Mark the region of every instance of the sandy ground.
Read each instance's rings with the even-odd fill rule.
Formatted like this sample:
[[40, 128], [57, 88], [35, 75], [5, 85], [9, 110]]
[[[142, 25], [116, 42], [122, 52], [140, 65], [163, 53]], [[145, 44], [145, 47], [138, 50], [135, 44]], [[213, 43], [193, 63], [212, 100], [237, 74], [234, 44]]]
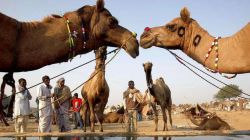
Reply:
[[[250, 111], [233, 111], [229, 112], [223, 111], [218, 111], [215, 113], [228, 123], [234, 129], [226, 131], [204, 131], [192, 130], [195, 126], [182, 114], [172, 114], [173, 122], [173, 127], [168, 126], [169, 130], [164, 132], [162, 130], [163, 128], [161, 116], [159, 122], [158, 132], [154, 131], [154, 120], [145, 120], [138, 122], [138, 132], [128, 133], [125, 131], [124, 124], [104, 124], [104, 132], [99, 132], [98, 123], [96, 126], [96, 131], [93, 133], [90, 132], [89, 128], [87, 128], [87, 132], [83, 132], [82, 130], [78, 129], [65, 133], [58, 133], [57, 126], [53, 125], [52, 133], [44, 133], [46, 134], [37, 133], [38, 124], [33, 121], [35, 120], [30, 120], [28, 126], [28, 132], [23, 134], [16, 134], [14, 128], [13, 122], [9, 122], [11, 126], [5, 127], [2, 122], [0, 125], [0, 136], [43, 136], [47, 135], [52, 136], [77, 136], [75, 135], [84, 136], [126, 136], [130, 135], [137, 136], [167, 136], [165, 135], [172, 136], [183, 136], [206, 135], [217, 135], [240, 134], [250, 134]], [[73, 123], [72, 126], [73, 129]]]

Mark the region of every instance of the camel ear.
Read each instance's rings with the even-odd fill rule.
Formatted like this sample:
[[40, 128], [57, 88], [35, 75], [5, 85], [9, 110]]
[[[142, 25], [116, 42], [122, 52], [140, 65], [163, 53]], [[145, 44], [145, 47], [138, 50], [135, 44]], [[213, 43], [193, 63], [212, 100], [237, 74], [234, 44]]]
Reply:
[[186, 22], [190, 21], [190, 13], [186, 7], [185, 7], [181, 10], [180, 14], [181, 18], [184, 22]]
[[104, 1], [102, 0], [97, 0], [96, 7], [96, 9], [98, 12], [102, 10], [103, 8], [104, 10]]
[[143, 62], [143, 67], [145, 67], [145, 64]]

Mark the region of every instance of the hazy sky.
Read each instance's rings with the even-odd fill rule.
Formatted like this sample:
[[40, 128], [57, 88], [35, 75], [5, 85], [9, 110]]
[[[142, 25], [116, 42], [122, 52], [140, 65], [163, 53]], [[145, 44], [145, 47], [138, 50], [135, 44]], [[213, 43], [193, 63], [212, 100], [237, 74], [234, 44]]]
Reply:
[[[120, 24], [130, 30], [138, 33], [138, 40], [145, 27], [150, 27], [163, 25], [179, 15], [181, 8], [186, 7], [189, 9], [192, 18], [194, 19], [213, 36], [230, 36], [239, 30], [250, 21], [250, 0], [171, 0], [105, 0], [105, 7], [118, 19]], [[140, 55], [134, 60], [122, 50], [118, 55], [106, 68], [106, 78], [110, 88], [109, 105], [118, 104], [122, 102], [122, 93], [127, 87], [127, 82], [134, 79], [136, 88], [144, 92], [146, 88], [145, 74], [143, 70], [142, 63], [149, 61], [153, 63], [153, 68], [152, 73], [153, 79], [163, 77], [171, 90], [173, 103], [177, 104], [182, 103], [198, 103], [212, 100], [214, 94], [218, 93], [218, 89], [207, 83], [195, 75], [181, 64], [171, 55], [164, 49], [154, 47], [149, 49], [140, 48]], [[68, 11], [73, 11], [85, 5], [95, 5], [96, 0], [6, 0], [1, 0], [0, 5], [0, 12], [1, 12], [18, 20], [27, 22], [32, 21], [38, 21], [51, 14], [57, 14], [62, 15]], [[28, 83], [28, 87], [36, 84], [40, 82], [42, 76], [47, 75], [51, 77], [55, 76], [59, 74], [86, 62], [94, 58], [93, 52], [81, 56], [77, 56], [70, 62], [50, 65], [34, 71], [15, 73], [13, 77], [17, 80], [22, 77], [26, 79]], [[95, 62], [88, 65], [61, 76], [66, 79], [66, 84], [72, 89], [74, 89], [86, 80], [94, 69]], [[217, 74], [209, 73], [228, 84], [237, 84], [245, 93], [250, 93], [250, 74], [242, 74], [231, 80], [226, 79]], [[205, 71], [202, 66], [188, 57], [180, 51], [174, 51], [186, 60]], [[33, 107], [35, 104], [34, 100], [36, 97], [36, 87], [30, 90], [33, 96], [31, 104]], [[209, 78], [207, 78], [220, 87], [224, 86], [223, 85]], [[52, 86], [55, 86], [55, 81], [61, 77], [51, 81]], [[6, 89], [7, 95], [10, 95], [9, 89]], [[110, 54], [107, 60], [109, 60], [113, 54]], [[1, 78], [6, 73], [0, 73]], [[81, 87], [76, 92], [80, 93]], [[115, 49], [110, 47], [109, 51]]]

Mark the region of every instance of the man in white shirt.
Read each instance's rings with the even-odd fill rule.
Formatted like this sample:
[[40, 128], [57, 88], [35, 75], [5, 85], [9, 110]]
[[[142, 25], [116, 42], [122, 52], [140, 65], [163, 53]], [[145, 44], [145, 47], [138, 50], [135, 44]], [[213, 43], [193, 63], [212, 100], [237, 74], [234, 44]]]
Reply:
[[52, 121], [52, 117], [53, 111], [52, 109], [51, 98], [55, 95], [51, 94], [52, 85], [51, 87], [50, 82], [50, 78], [46, 75], [42, 77], [43, 83], [42, 85], [38, 87], [38, 91], [37, 94], [39, 102], [39, 125], [38, 132], [42, 132], [40, 133], [47, 132], [51, 132]]
[[22, 78], [18, 80], [19, 84], [17, 88], [17, 93], [15, 97], [14, 112], [13, 116], [15, 121], [15, 131], [18, 133], [22, 133], [26, 131], [26, 129], [29, 117], [30, 111], [30, 106], [29, 99], [30, 101], [32, 97], [29, 91], [26, 87], [27, 84], [25, 79]]

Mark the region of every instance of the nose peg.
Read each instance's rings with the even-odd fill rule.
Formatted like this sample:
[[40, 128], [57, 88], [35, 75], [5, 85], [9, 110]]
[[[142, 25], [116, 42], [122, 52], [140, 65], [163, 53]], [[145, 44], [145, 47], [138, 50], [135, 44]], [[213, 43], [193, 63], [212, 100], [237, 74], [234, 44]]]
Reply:
[[144, 30], [145, 31], [147, 32], [151, 30], [151, 28], [149, 27], [145, 27]]

